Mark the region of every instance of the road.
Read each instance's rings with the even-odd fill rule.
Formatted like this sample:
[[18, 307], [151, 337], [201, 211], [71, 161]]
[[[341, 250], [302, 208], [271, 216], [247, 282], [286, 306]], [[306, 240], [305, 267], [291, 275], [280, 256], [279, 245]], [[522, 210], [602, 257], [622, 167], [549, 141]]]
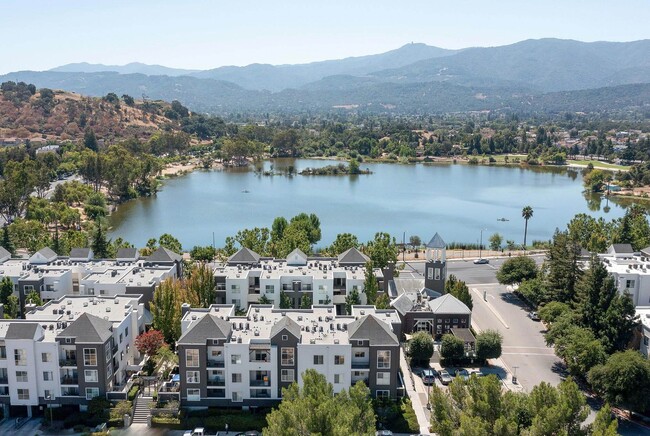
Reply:
[[[491, 329], [499, 331], [503, 336], [503, 351], [501, 359], [509, 372], [517, 377], [520, 384], [528, 392], [536, 385], [544, 381], [554, 386], [558, 385], [566, 374], [564, 370], [564, 365], [551, 348], [547, 347], [543, 335], [546, 327], [540, 322], [532, 321], [527, 315], [529, 310], [522, 301], [509, 291], [506, 286], [499, 284], [496, 278], [496, 272], [507, 258], [491, 259], [489, 264], [476, 265], [470, 260], [451, 260], [447, 262], [447, 275], [452, 274], [466, 282], [471, 291], [473, 301], [472, 320], [474, 325], [482, 330]], [[619, 433], [626, 435], [650, 435], [650, 429], [625, 421], [619, 421]], [[422, 275], [424, 268], [424, 262], [409, 262], [404, 269], [404, 275]], [[539, 266], [544, 260], [543, 255], [531, 256]], [[592, 411], [587, 421], [591, 422], [595, 415]], [[590, 402], [590, 406], [597, 409], [600, 405]]]

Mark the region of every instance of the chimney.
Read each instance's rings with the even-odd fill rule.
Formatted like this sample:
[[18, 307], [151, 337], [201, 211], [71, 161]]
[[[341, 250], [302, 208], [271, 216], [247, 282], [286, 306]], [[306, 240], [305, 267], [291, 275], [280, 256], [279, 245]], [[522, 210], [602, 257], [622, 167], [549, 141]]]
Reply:
[[181, 318], [182, 318], [187, 314], [185, 313], [189, 312], [190, 308], [191, 307], [189, 303], [183, 303], [181, 307]]
[[0, 319], [4, 319], [4, 306], [1, 302], [0, 305]]
[[388, 262], [388, 264], [382, 269], [383, 277], [383, 291], [388, 294], [389, 294], [389, 284], [394, 278], [394, 273], [395, 263], [393, 262]]
[[33, 303], [28, 303], [26, 304], [25, 305], [25, 313], [27, 313], [31, 312], [31, 311], [36, 309], [37, 305]]

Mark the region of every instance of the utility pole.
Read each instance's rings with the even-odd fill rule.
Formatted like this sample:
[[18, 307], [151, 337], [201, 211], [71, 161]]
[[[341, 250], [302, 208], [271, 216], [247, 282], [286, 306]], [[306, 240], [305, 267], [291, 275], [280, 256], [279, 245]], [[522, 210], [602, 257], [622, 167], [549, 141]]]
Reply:
[[405, 253], [406, 249], [405, 242], [405, 230], [403, 233], [403, 262], [405, 262]]
[[484, 230], [488, 230], [486, 229], [481, 228], [480, 233], [479, 253], [479, 259], [482, 259], [482, 235]]

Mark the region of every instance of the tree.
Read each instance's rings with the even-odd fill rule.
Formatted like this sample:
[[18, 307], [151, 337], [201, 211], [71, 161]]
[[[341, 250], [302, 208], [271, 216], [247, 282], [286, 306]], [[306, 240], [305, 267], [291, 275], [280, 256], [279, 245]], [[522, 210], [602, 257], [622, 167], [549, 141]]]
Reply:
[[451, 294], [456, 298], [462, 302], [471, 310], [473, 307], [473, 301], [469, 289], [464, 281], [458, 280], [455, 275], [451, 274], [448, 278], [445, 283], [445, 293]]
[[159, 237], [158, 242], [160, 247], [166, 248], [174, 252], [179, 254], [183, 252], [182, 246], [179, 240], [170, 234], [166, 233]]
[[282, 395], [283, 400], [277, 408], [267, 415], [267, 427], [263, 430], [263, 435], [307, 435], [311, 434], [330, 435], [347, 435], [351, 434], [371, 436], [375, 434], [375, 416], [370, 397], [370, 392], [363, 382], [359, 382], [348, 390], [344, 389], [338, 394], [334, 394], [332, 385], [327, 382], [325, 376], [312, 369], [309, 369], [302, 374], [302, 388], [295, 381], [287, 388], [283, 388]]
[[368, 305], [374, 305], [379, 291], [379, 285], [376, 277], [375, 277], [371, 262], [367, 262], [365, 268], [364, 292], [365, 292]]
[[638, 352], [633, 350], [621, 351], [610, 356], [605, 364], [596, 366], [589, 371], [588, 380], [596, 392], [612, 405], [619, 407], [624, 407], [641, 412], [646, 410], [650, 405], [650, 396], [646, 393], [650, 392], [650, 362]]
[[356, 236], [350, 233], [337, 234], [336, 238], [332, 244], [324, 250], [329, 256], [336, 256], [346, 251], [351, 248], [358, 248], [360, 245]]
[[311, 309], [312, 307], [312, 301], [311, 297], [307, 294], [303, 294], [301, 298], [300, 307], [302, 309]]
[[216, 249], [211, 246], [194, 246], [190, 251], [190, 256], [192, 260], [197, 261], [211, 262], [216, 255]]
[[108, 241], [104, 232], [103, 232], [101, 223], [98, 219], [96, 222], [96, 230], [94, 234], [91, 246], [95, 257], [101, 259], [105, 259], [110, 257], [109, 253], [110, 251], [110, 241]]
[[519, 286], [518, 293], [522, 295], [526, 300], [534, 306], [537, 306], [544, 301], [548, 301], [547, 294], [548, 294], [545, 283], [541, 278], [538, 277], [533, 279], [523, 281]]
[[285, 232], [293, 227], [303, 230], [307, 236], [310, 245], [316, 244], [321, 238], [320, 219], [314, 214], [301, 213], [291, 218], [288, 226], [285, 228]]
[[114, 405], [110, 410], [110, 417], [113, 419], [122, 419], [126, 414], [131, 415], [132, 413], [132, 402], [127, 400], [123, 400]]
[[12, 281], [9, 277], [5, 276], [0, 283], [0, 303], [2, 303], [4, 308], [4, 317], [10, 319], [16, 318], [18, 314], [19, 310], [19, 301], [17, 297], [13, 294], [14, 290], [14, 286]]
[[496, 251], [501, 249], [501, 247], [503, 240], [502, 236], [498, 233], [494, 233], [494, 234], [490, 236], [489, 241], [490, 245], [490, 249]]
[[374, 239], [366, 244], [365, 250], [365, 254], [369, 256], [371, 260], [373, 268], [385, 268], [390, 262], [394, 263], [397, 262], [398, 249], [394, 238], [393, 238], [387, 233], [380, 232], [375, 234]]
[[568, 232], [561, 232], [558, 230], [554, 234], [551, 246], [547, 254], [545, 263], [547, 271], [545, 279], [548, 294], [547, 295], [546, 301], [553, 301], [570, 302], [575, 298], [575, 288], [582, 274], [580, 266], [580, 246], [576, 239], [570, 236]]
[[375, 305], [377, 309], [389, 309], [390, 307], [390, 299], [386, 293], [382, 293], [376, 298], [375, 303]]
[[3, 228], [3, 232], [2, 239], [0, 245], [8, 251], [11, 255], [13, 258], [16, 254], [16, 249], [14, 244], [12, 240], [11, 239], [9, 232], [9, 227], [5, 225]]
[[569, 305], [565, 303], [553, 301], [547, 304], [539, 309], [538, 313], [541, 319], [546, 323], [552, 323], [556, 320], [563, 315], [571, 312], [571, 309]]
[[184, 283], [188, 293], [192, 295], [197, 302], [199, 307], [207, 308], [208, 307], [216, 302], [216, 291], [213, 273], [212, 269], [205, 263], [198, 262], [192, 265], [188, 272], [188, 278]]
[[272, 304], [272, 301], [265, 295], [267, 294], [262, 294], [258, 300], [258, 303], [261, 304]]
[[523, 281], [533, 279], [537, 276], [537, 265], [533, 259], [525, 256], [518, 256], [507, 259], [501, 266], [496, 275], [498, 281], [502, 284], [507, 284], [509, 285], [522, 283]]
[[41, 306], [44, 304], [39, 293], [35, 290], [31, 290], [25, 297], [25, 302], [29, 304], [33, 304], [37, 306]]
[[293, 307], [293, 304], [290, 297], [283, 291], [281, 291], [280, 294], [280, 308], [283, 309], [288, 309]]
[[590, 430], [592, 436], [617, 436], [618, 421], [613, 416], [609, 403], [605, 403], [598, 412]]
[[153, 327], [162, 333], [167, 344], [174, 344], [181, 335], [181, 321], [182, 315], [181, 310], [181, 306], [185, 299], [185, 293], [179, 279], [169, 278], [159, 284], [155, 290], [150, 305], [150, 309], [153, 319]]
[[412, 248], [417, 250], [422, 244], [420, 236], [414, 235], [409, 237], [409, 244], [410, 244]]
[[352, 306], [361, 304], [360, 296], [358, 291], [357, 288], [353, 288], [351, 292], [350, 292], [348, 296], [346, 296], [345, 301], [346, 312], [349, 316], [350, 315], [352, 310]]
[[84, 135], [84, 147], [96, 152], [98, 151], [98, 142], [96, 138], [95, 134], [93, 130], [89, 128], [87, 128]]
[[601, 342], [596, 339], [592, 331], [586, 328], [572, 325], [557, 332], [556, 336], [554, 340], [556, 354], [566, 362], [567, 368], [572, 375], [579, 376], [583, 376], [594, 366], [604, 363], [607, 356]]
[[135, 342], [136, 349], [142, 354], [145, 354], [151, 357], [153, 357], [164, 344], [165, 346], [165, 340], [162, 332], [158, 330], [153, 329], [139, 335], [136, 339]]
[[476, 355], [479, 360], [495, 359], [500, 357], [502, 352], [502, 336], [498, 331], [492, 330], [485, 330], [477, 335], [476, 340]]
[[284, 232], [288, 225], [288, 221], [283, 217], [276, 217], [272, 223], [271, 234], [271, 242], [276, 244], [284, 237]]
[[461, 339], [451, 334], [445, 334], [442, 336], [442, 340], [440, 352], [441, 356], [444, 360], [448, 362], [452, 362], [457, 361], [463, 358], [465, 354], [464, 343]]
[[429, 333], [422, 331], [414, 334], [408, 342], [408, 354], [413, 361], [422, 362], [428, 362], [433, 354], [434, 348], [433, 339]]
[[525, 229], [523, 247], [526, 248], [527, 230], [528, 225], [528, 221], [533, 215], [533, 209], [529, 206], [525, 206], [522, 210], [522, 217], [524, 218], [525, 222]]

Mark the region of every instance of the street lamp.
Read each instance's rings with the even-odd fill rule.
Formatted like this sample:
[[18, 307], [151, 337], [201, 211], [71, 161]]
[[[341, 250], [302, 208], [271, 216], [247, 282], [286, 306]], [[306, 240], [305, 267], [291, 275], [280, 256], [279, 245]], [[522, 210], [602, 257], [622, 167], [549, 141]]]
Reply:
[[[53, 427], [53, 404], [49, 402], [48, 407], [50, 409], [51, 427]], [[52, 401], [56, 400], [54, 396], [48, 396], [44, 398], [46, 399], [44, 400]]]
[[482, 237], [483, 231], [487, 231], [487, 229], [481, 228], [480, 233], [479, 253], [479, 259], [482, 259]]

